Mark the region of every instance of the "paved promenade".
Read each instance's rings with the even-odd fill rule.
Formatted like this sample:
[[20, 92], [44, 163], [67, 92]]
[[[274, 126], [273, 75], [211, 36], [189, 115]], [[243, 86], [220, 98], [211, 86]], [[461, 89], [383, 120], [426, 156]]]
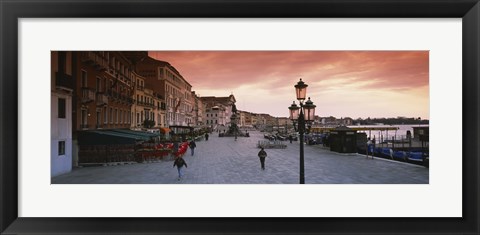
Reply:
[[[177, 171], [173, 166], [173, 161], [167, 161], [114, 166], [78, 168], [69, 173], [52, 178], [52, 184], [299, 184], [299, 142], [294, 140], [292, 144], [286, 141], [287, 149], [266, 149], [267, 154], [265, 171], [261, 170], [260, 163], [257, 154], [259, 150], [256, 146], [258, 140], [264, 140], [262, 132], [250, 132], [251, 138], [239, 137], [236, 142], [233, 137], [218, 137], [217, 133], [212, 133], [208, 141], [198, 141], [194, 156], [190, 156], [190, 150], [183, 156], [189, 167], [184, 170], [184, 177], [179, 182]], [[310, 184], [429, 184], [429, 169], [420, 166], [377, 158], [373, 159], [366, 159], [364, 155], [356, 154], [338, 154], [318, 146], [305, 145], [305, 183]]]

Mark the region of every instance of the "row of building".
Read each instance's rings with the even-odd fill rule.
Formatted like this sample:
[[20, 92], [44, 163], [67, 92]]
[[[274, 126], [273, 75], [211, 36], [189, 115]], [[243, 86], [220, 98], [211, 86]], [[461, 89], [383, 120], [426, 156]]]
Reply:
[[[52, 176], [71, 171], [72, 167], [78, 165], [78, 147], [77, 136], [81, 131], [120, 129], [134, 129], [155, 128], [166, 133], [171, 126], [188, 126], [200, 128], [210, 128], [214, 130], [224, 128], [230, 124], [232, 113], [232, 107], [236, 102], [234, 94], [224, 97], [205, 96], [201, 97], [192, 90], [192, 86], [180, 73], [176, 68], [167, 62], [149, 57], [147, 51], [51, 51], [51, 146]], [[244, 111], [237, 111], [239, 127], [247, 127], [271, 125], [278, 122], [279, 118], [274, 118], [267, 114], [257, 114]], [[287, 123], [286, 117], [281, 122]]]
[[[78, 133], [86, 131], [120, 129], [132, 129], [136, 130], [148, 128], [168, 133], [171, 126], [188, 126], [196, 128], [208, 128], [212, 130], [226, 130], [230, 123], [233, 112], [232, 108], [237, 101], [233, 94], [224, 97], [200, 96], [194, 91], [192, 86], [181, 74], [176, 68], [169, 63], [149, 57], [147, 51], [51, 51], [51, 154], [52, 176], [71, 171], [72, 167], [78, 165]], [[261, 114], [238, 110], [236, 122], [241, 127], [248, 128], [255, 127], [268, 130], [288, 131], [292, 122], [285, 117], [273, 117], [268, 114]], [[332, 117], [317, 120], [317, 123], [329, 124], [339, 121]], [[342, 120], [348, 124], [352, 120], [347, 118]]]

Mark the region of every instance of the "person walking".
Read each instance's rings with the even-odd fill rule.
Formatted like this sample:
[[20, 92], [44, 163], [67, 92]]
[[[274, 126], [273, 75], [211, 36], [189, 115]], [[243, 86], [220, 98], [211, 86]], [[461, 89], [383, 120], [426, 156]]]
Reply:
[[191, 150], [191, 154], [193, 157], [194, 153], [194, 149], [196, 148], [196, 144], [194, 140], [195, 139], [192, 139], [189, 144], [189, 146]]
[[177, 157], [174, 162], [173, 167], [177, 166], [178, 174], [178, 180], [180, 180], [182, 178], [183, 174], [183, 166], [185, 165], [186, 168], [188, 168], [187, 164], [183, 158], [181, 157]]
[[366, 144], [366, 158], [368, 158], [370, 150], [371, 142], [370, 138], [368, 138]]
[[258, 154], [259, 160], [260, 158], [261, 166], [262, 170], [265, 170], [265, 159], [267, 156], [267, 154], [263, 147], [262, 147]]
[[292, 135], [289, 135], [289, 140], [291, 144], [293, 139]]
[[208, 133], [205, 133], [205, 138], [207, 142], [209, 137]]

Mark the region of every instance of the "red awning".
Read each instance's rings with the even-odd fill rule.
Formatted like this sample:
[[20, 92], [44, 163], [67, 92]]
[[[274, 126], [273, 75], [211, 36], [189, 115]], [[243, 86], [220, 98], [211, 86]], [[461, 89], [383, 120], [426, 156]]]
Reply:
[[161, 133], [166, 134], [170, 132], [171, 130], [170, 129], [165, 127], [160, 127], [162, 128], [159, 128], [161, 132]]

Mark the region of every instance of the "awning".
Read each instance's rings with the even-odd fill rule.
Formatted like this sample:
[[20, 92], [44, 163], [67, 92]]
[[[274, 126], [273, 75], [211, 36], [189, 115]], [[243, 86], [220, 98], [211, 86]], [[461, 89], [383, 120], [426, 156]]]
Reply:
[[158, 136], [158, 134], [149, 133], [122, 129], [110, 129], [108, 130], [100, 130], [86, 131], [82, 131], [78, 133], [78, 137], [79, 145], [103, 145], [126, 144], [134, 144], [138, 141], [148, 141], [153, 138]]
[[160, 132], [164, 134], [166, 134], [170, 132], [172, 130], [170, 129], [165, 127], [161, 127], [160, 129], [159, 127]]
[[111, 131], [125, 134], [139, 136], [142, 138], [145, 138], [145, 140], [149, 140], [151, 138], [157, 137], [160, 135], [157, 133], [152, 133], [141, 131], [135, 131], [127, 129], [113, 129], [109, 131]]
[[78, 133], [78, 145], [104, 145], [127, 144], [134, 144], [140, 140], [137, 136], [127, 135], [119, 133], [103, 131], [83, 131]]

